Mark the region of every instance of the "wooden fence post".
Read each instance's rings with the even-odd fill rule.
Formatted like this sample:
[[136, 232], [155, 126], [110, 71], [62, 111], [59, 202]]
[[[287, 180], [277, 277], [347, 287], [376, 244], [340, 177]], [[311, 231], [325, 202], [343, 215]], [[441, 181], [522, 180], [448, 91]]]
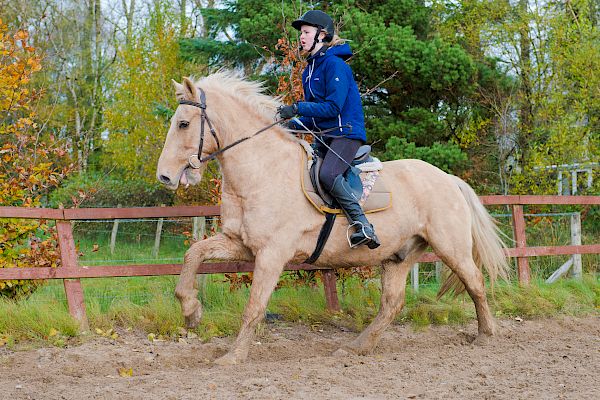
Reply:
[[[115, 219], [113, 223], [113, 226], [111, 234], [110, 247], [110, 251], [111, 255], [113, 255], [115, 250], [116, 243], [116, 239], [119, 225], [119, 220]], [[117, 207], [117, 209], [121, 207], [120, 203]]]
[[336, 281], [336, 276], [334, 270], [323, 270], [322, 273], [322, 278], [324, 286], [325, 295], [327, 308], [330, 311], [337, 312], [341, 310], [337, 294]]
[[[580, 212], [572, 213], [570, 220], [571, 224], [571, 245], [581, 245], [581, 221]], [[572, 254], [573, 263], [572, 272], [572, 276], [577, 279], [582, 279], [582, 259], [581, 254]]]
[[436, 261], [435, 264], [435, 275], [436, 281], [438, 284], [441, 283], [442, 279], [442, 275], [443, 263], [440, 261]]
[[[193, 217], [193, 228], [192, 237], [194, 241], [203, 240], [206, 230], [206, 217]], [[197, 283], [199, 290], [201, 299], [204, 300], [206, 299], [206, 292], [207, 278], [208, 278], [206, 274], [197, 274]]]
[[[164, 218], [161, 217], [157, 223], [157, 227], [155, 235], [155, 240], [154, 247], [152, 252], [153, 258], [157, 258], [158, 256], [161, 239], [162, 230], [163, 222]], [[161, 204], [161, 208], [162, 207], [166, 206], [163, 204]]]
[[212, 229], [215, 235], [218, 231], [219, 221], [220, 215], [219, 217], [213, 216], [212, 219]]
[[[514, 235], [517, 249], [525, 248], [526, 246], [525, 220], [523, 210], [523, 206], [519, 204], [512, 205], [512, 214]], [[530, 269], [527, 257], [517, 257], [518, 275], [519, 284], [526, 285], [530, 284]]]
[[419, 263], [416, 263], [412, 266], [410, 274], [411, 278], [411, 284], [412, 288], [415, 293], [419, 291]]
[[[84, 331], [89, 329], [81, 283], [79, 279], [63, 279], [69, 312], [74, 318], [79, 321], [81, 329]], [[58, 242], [60, 250], [61, 263], [63, 268], [78, 268], [77, 255], [73, 235], [71, 221], [65, 220], [57, 220], [56, 224], [58, 236]]]

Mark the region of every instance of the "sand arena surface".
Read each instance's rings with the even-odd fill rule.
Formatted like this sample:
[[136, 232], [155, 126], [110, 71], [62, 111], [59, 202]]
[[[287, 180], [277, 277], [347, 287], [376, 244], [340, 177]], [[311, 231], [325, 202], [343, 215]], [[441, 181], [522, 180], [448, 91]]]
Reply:
[[[233, 338], [216, 338], [207, 343], [194, 339], [177, 342], [150, 342], [145, 335], [121, 331], [118, 340], [95, 337], [80, 345], [64, 348], [47, 348], [13, 351], [0, 347], [0, 370], [1, 398], [12, 399], [324, 399], [600, 399], [600, 315], [582, 318], [563, 317], [531, 321], [499, 320], [499, 334], [486, 345], [472, 345], [471, 341], [477, 329], [475, 321], [465, 326], [444, 326], [418, 331], [406, 325], [395, 325], [388, 330], [373, 355], [336, 358], [328, 355], [341, 344], [354, 338], [357, 334], [326, 326], [312, 327], [279, 322], [263, 326], [262, 334], [251, 348], [249, 360], [245, 364], [231, 367], [213, 366], [210, 361], [224, 353]], [[133, 375], [123, 377], [118, 372], [130, 369]]]

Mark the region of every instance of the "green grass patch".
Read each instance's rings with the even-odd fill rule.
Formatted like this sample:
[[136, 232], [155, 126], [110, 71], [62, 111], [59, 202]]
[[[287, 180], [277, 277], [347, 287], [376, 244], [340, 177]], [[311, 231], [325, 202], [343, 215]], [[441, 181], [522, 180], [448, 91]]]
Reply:
[[20, 302], [0, 299], [0, 345], [14, 346], [18, 343], [24, 343], [28, 342], [33, 345], [44, 344], [49, 344], [61, 347], [65, 345], [68, 338], [76, 337], [79, 333], [78, 323], [70, 316], [65, 305], [59, 302], [36, 303], [25, 300]]
[[417, 293], [409, 292], [407, 296], [407, 305], [399, 317], [400, 321], [406, 321], [412, 323], [415, 328], [422, 328], [433, 324], [434, 325], [463, 324], [475, 317], [475, 313], [474, 306], [470, 298], [461, 295], [456, 298], [446, 296], [438, 300], [436, 299], [437, 291], [437, 287], [433, 286], [421, 290]]
[[[170, 276], [157, 277], [82, 279], [91, 332], [121, 329], [135, 330], [174, 339], [180, 337], [184, 323], [178, 302], [173, 293], [178, 278]], [[319, 286], [284, 287], [274, 292], [267, 311], [286, 321], [303, 323], [309, 325], [328, 324], [356, 331], [362, 330], [374, 317], [378, 311], [380, 294], [378, 280], [347, 279], [338, 289], [342, 312], [333, 314], [326, 310], [323, 288]], [[68, 314], [62, 281], [48, 283], [28, 299], [18, 302], [0, 300], [0, 346], [14, 346], [20, 343], [62, 346], [80, 335], [77, 324]], [[559, 315], [586, 315], [600, 312], [600, 280], [596, 277], [588, 275], [581, 281], [565, 279], [550, 285], [538, 280], [526, 288], [514, 284], [497, 284], [493, 295], [489, 294], [490, 306], [497, 317], [514, 317], [535, 318]], [[461, 324], [475, 319], [474, 305], [468, 296], [436, 298], [437, 286], [423, 286], [417, 294], [408, 287], [405, 306], [396, 323], [411, 323], [417, 330], [432, 325]], [[202, 323], [194, 332], [202, 339], [236, 334], [239, 329], [242, 313], [249, 296], [249, 288], [231, 291], [221, 275], [210, 275], [203, 296], [204, 311]]]
[[495, 295], [490, 297], [491, 307], [496, 310], [496, 316], [546, 317], [559, 314], [570, 315], [578, 315], [587, 314], [599, 311], [600, 303], [600, 283], [598, 277], [587, 275], [580, 281], [570, 279], [560, 280], [551, 285], [541, 281], [534, 281], [530, 286], [520, 286], [509, 284], [499, 284], [495, 291]]

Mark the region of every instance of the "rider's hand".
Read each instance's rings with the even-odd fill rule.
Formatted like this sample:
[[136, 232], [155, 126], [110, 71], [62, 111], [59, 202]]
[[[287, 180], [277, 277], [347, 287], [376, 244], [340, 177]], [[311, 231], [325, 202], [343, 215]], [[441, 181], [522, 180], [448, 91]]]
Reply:
[[287, 106], [282, 106], [278, 108], [278, 112], [281, 118], [288, 119], [293, 117], [297, 114], [298, 110], [298, 106], [294, 102], [294, 104]]

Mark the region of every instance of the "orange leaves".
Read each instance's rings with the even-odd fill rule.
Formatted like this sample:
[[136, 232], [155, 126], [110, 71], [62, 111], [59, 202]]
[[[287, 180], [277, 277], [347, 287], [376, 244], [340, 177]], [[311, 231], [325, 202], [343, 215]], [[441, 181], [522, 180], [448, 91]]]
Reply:
[[240, 289], [242, 286], [248, 288], [252, 283], [253, 272], [252, 274], [251, 272], [246, 274], [240, 273], [241, 274], [235, 273], [228, 273], [224, 274], [225, 278], [224, 282], [228, 283], [229, 285], [230, 292], [232, 292]]
[[210, 200], [212, 205], [213, 204], [220, 205], [221, 203], [221, 186], [222, 182], [221, 178], [211, 178], [210, 181], [212, 185], [209, 190]]
[[27, 40], [29, 36], [28, 32], [24, 30], [18, 30], [16, 34], [14, 35], [14, 39], [18, 41], [23, 41], [23, 42]]
[[283, 102], [289, 104], [303, 99], [303, 93], [301, 77], [306, 63], [300, 56], [296, 46], [291, 44], [286, 37], [278, 39], [276, 49], [283, 53], [283, 58], [274, 60], [284, 69], [291, 71], [288, 75], [279, 76], [278, 83], [277, 93], [283, 96]]
[[[41, 58], [35, 54], [35, 49], [28, 44], [29, 34], [22, 29], [11, 35], [0, 19], [0, 143], [4, 143], [0, 148], [0, 204], [8, 206], [39, 207], [43, 196], [47, 195], [49, 189], [57, 186], [60, 179], [69, 171], [59, 170], [56, 144], [49, 140], [44, 142], [36, 130], [35, 114], [29, 109], [39, 92], [29, 87], [32, 75], [41, 69]], [[56, 235], [54, 229], [48, 226], [45, 221], [10, 219], [3, 219], [0, 224], [0, 240], [2, 247], [0, 254], [0, 268], [43, 267], [56, 267], [59, 256], [56, 249]], [[44, 282], [24, 280], [0, 281], [0, 295], [13, 298], [26, 297]]]
[[[24, 85], [28, 84], [32, 73], [41, 70], [41, 58], [35, 54], [35, 48], [28, 44], [29, 35], [27, 31], [21, 30], [17, 31], [13, 36], [9, 35], [7, 27], [0, 20], [0, 119], [4, 113], [27, 106], [32, 99], [32, 94]], [[0, 129], [0, 134], [3, 133]]]

